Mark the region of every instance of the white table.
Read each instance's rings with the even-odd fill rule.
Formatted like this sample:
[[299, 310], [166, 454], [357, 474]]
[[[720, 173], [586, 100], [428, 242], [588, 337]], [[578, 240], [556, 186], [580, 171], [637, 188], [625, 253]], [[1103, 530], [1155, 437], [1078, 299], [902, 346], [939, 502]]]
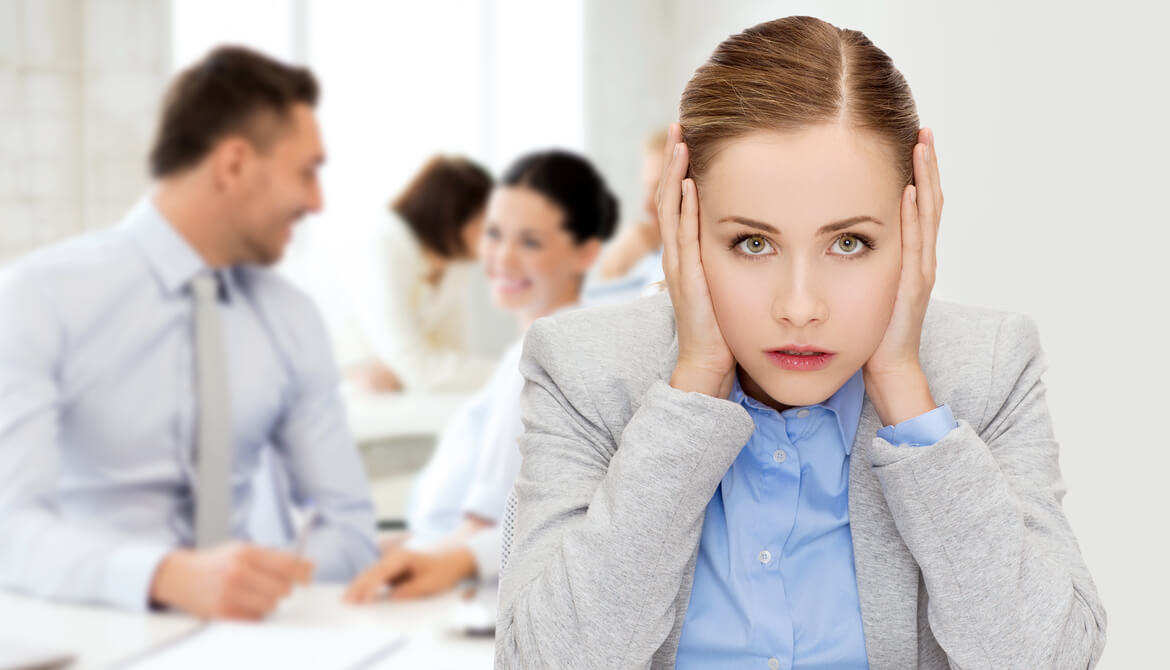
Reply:
[[[460, 597], [454, 592], [434, 598], [408, 602], [379, 601], [368, 605], [352, 606], [341, 602], [342, 586], [315, 585], [297, 590], [269, 619], [275, 622], [335, 626], [354, 624], [385, 626], [387, 632], [404, 634], [407, 642], [376, 666], [380, 668], [414, 668], [491, 670], [493, 658], [493, 641], [489, 638], [471, 638], [449, 630], [451, 617]], [[102, 608], [52, 603], [0, 591], [0, 639], [10, 639], [52, 648], [68, 650], [76, 659], [68, 670], [93, 670], [109, 668], [192, 631], [202, 622], [188, 616], [172, 613], [140, 614]], [[225, 659], [215, 670], [232, 670], [231, 659]]]
[[461, 392], [414, 392], [370, 393], [347, 383], [342, 386], [342, 394], [350, 427], [356, 441], [363, 445], [374, 443], [416, 438], [435, 438], [451, 420], [458, 409], [470, 398], [472, 394]]

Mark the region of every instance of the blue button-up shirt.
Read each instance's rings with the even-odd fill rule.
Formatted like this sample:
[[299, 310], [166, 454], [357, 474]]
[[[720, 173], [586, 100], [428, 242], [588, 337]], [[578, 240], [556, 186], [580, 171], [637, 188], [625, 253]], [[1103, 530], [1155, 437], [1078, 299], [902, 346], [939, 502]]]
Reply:
[[[155, 569], [167, 551], [193, 543], [195, 433], [198, 417], [190, 279], [209, 268], [145, 197], [116, 229], [87, 235], [29, 255], [0, 272], [0, 546], [0, 585], [51, 598], [145, 608]], [[318, 579], [345, 580], [376, 558], [373, 511], [363, 467], [348, 429], [338, 387], [339, 379], [322, 322], [308, 299], [284, 280], [262, 268], [239, 267], [222, 272], [221, 318], [228, 362], [235, 451], [233, 470], [233, 536], [248, 540], [254, 478], [262, 456], [276, 460], [287, 474], [290, 501], [313, 509], [315, 526], [305, 539], [305, 555], [316, 562]]]
[[[677, 654], [677, 668], [759, 669], [868, 668], [857, 587], [848, 510], [849, 461], [865, 394], [860, 370], [824, 403], [779, 412], [744, 394], [737, 378], [730, 399], [746, 408], [756, 424], [755, 431], [722, 480], [706, 510], [691, 595]], [[880, 436], [894, 443], [921, 446], [935, 443], [956, 425], [947, 405], [879, 432]]]

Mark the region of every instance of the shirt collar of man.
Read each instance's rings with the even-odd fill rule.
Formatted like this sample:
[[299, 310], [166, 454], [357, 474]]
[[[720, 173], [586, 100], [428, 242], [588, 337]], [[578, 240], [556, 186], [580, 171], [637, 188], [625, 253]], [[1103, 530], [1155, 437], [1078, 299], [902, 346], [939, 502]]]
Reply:
[[[860, 420], [860, 416], [865, 394], [863, 372], [859, 368], [827, 401], [808, 407], [822, 407], [831, 411], [837, 420], [846, 455], [850, 455]], [[743, 390], [737, 373], [734, 377], [733, 387], [729, 399], [743, 406], [750, 411], [769, 412], [776, 412], [776, 410], [747, 395]], [[794, 407], [779, 414], [783, 417], [791, 417], [802, 408]]]
[[[184, 290], [195, 276], [212, 271], [195, 249], [181, 236], [154, 204], [148, 194], [136, 204], [127, 217], [124, 225], [142, 253], [164, 291], [170, 294], [176, 294]], [[231, 268], [219, 271], [221, 300], [227, 302], [236, 288]]]

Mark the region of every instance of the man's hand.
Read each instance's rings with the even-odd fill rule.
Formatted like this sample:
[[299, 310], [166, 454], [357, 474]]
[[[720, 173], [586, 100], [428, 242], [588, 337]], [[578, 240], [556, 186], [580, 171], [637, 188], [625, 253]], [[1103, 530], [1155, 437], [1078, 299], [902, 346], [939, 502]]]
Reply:
[[156, 572], [150, 591], [151, 602], [182, 610], [204, 619], [234, 619], [259, 620], [271, 612], [282, 598], [289, 594], [294, 584], [309, 582], [313, 569], [312, 563], [289, 553], [238, 543], [230, 543], [205, 550], [178, 550], [166, 555]]

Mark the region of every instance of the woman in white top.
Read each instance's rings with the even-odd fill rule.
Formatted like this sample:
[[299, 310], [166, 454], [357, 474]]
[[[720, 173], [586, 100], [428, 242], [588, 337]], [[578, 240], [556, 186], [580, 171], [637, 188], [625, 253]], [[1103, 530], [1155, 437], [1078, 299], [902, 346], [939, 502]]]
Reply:
[[494, 366], [494, 360], [468, 353], [465, 341], [464, 311], [476, 247], [482, 227], [484, 208], [492, 187], [492, 178], [483, 168], [463, 158], [436, 156], [426, 163], [402, 193], [396, 197], [376, 229], [373, 241], [364, 240], [352, 266], [346, 269], [353, 304], [347, 324], [333, 334], [342, 364], [351, 380], [371, 391], [422, 390], [469, 390], [481, 387]]
[[[434, 454], [416, 482], [408, 514], [409, 536], [404, 545], [387, 547], [381, 560], [354, 581], [346, 595], [351, 602], [371, 600], [385, 583], [391, 585], [393, 598], [411, 598], [445, 591], [469, 576], [489, 580], [498, 574], [500, 539], [497, 528], [520, 463], [517, 440], [522, 430], [519, 401], [523, 380], [517, 368], [522, 344], [518, 341], [505, 355], [487, 385], [463, 408], [440, 438]], [[537, 319], [574, 306], [579, 300], [583, 277], [616, 227], [618, 204], [600, 175], [586, 159], [559, 150], [529, 154], [512, 164], [490, 198], [480, 246], [480, 260], [490, 281], [494, 304], [514, 314], [522, 331]]]

